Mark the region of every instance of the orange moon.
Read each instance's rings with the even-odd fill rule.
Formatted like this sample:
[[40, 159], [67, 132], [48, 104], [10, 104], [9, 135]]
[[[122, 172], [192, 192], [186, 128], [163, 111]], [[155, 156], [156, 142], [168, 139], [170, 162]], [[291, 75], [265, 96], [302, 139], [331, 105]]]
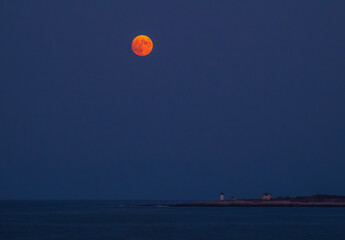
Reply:
[[140, 56], [145, 56], [151, 53], [153, 46], [152, 40], [148, 37], [144, 35], [140, 35], [136, 37], [135, 37], [132, 42], [132, 49], [134, 53]]

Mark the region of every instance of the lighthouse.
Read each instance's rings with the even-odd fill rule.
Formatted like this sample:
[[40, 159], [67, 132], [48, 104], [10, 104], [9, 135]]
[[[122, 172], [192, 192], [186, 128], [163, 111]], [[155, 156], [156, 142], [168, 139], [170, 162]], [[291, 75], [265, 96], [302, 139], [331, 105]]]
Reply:
[[220, 200], [223, 201], [224, 199], [224, 193], [222, 191], [220, 194]]

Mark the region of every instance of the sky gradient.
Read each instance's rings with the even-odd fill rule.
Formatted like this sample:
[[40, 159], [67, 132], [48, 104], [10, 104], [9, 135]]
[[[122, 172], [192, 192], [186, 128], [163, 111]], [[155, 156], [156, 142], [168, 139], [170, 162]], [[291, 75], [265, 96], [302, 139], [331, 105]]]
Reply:
[[[345, 1], [253, 1], [11, 1], [0, 1], [0, 199], [215, 199], [222, 190], [227, 197], [258, 197], [266, 190], [274, 195], [345, 194]], [[132, 52], [131, 43], [134, 37], [141, 34], [149, 36], [153, 42], [153, 52], [145, 57], [139, 57]]]

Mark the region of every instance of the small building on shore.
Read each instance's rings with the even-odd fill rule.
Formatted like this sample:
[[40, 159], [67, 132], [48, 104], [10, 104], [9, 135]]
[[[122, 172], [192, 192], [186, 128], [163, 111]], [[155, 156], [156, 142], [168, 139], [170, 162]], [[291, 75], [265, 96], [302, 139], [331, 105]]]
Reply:
[[222, 191], [220, 194], [220, 200], [223, 201], [224, 199], [224, 193]]
[[263, 192], [261, 199], [264, 200], [271, 200], [272, 197], [270, 193], [266, 192], [264, 194]]

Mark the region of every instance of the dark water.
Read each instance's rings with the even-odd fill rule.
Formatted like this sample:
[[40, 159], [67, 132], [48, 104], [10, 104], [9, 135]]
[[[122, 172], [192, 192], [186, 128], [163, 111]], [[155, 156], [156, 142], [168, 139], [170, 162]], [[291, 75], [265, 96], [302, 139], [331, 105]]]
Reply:
[[234, 240], [241, 239], [255, 240], [268, 239], [290, 240], [307, 239], [315, 240], [324, 239], [345, 240], [345, 208], [214, 208], [180, 208], [159, 206], [155, 207], [128, 207], [137, 202], [101, 201], [22, 201], [16, 202], [0, 201], [0, 239], [5, 240], [9, 239], [20, 240], [40, 239], [44, 240], [57, 239], [115, 239], [138, 240], [143, 239], [158, 240], [176, 239], [180, 240], [187, 239], [230, 239]]

